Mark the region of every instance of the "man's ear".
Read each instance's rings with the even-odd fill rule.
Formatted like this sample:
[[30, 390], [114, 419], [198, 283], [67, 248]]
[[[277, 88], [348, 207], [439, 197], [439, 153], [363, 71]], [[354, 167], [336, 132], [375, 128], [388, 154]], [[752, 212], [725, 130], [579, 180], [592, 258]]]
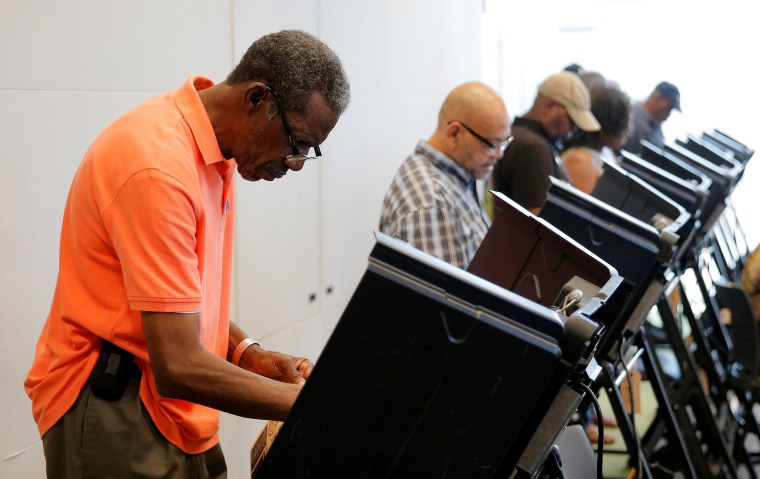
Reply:
[[461, 125], [455, 122], [451, 122], [446, 126], [445, 135], [446, 140], [448, 144], [448, 148], [452, 151], [455, 150], [458, 144], [458, 136], [462, 131]]
[[268, 88], [267, 90], [266, 85], [260, 82], [251, 82], [247, 87], [245, 91], [245, 100], [248, 108], [255, 110], [260, 106], [269, 93]]
[[459, 124], [455, 122], [450, 122], [446, 127], [446, 136], [452, 138], [452, 139], [456, 137], [460, 132], [461, 128]]

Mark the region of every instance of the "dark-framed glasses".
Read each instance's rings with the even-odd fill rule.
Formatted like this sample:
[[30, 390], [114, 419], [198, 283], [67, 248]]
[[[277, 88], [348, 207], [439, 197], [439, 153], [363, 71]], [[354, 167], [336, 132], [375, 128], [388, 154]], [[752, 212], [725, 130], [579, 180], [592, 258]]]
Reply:
[[301, 153], [293, 137], [293, 134], [279, 96], [275, 90], [270, 87], [265, 85], [267, 89], [274, 96], [283, 125], [285, 131], [292, 149], [292, 154], [285, 157], [285, 160], [289, 163], [302, 163], [308, 160], [312, 160], [322, 156], [319, 146], [314, 146], [314, 156], [310, 156], [306, 154]]
[[456, 120], [452, 120], [449, 124], [454, 121], [456, 121], [471, 134], [485, 145], [490, 149], [492, 153], [499, 152], [503, 153], [511, 143], [515, 137], [511, 136], [504, 141], [493, 142], [485, 138], [463, 122]]

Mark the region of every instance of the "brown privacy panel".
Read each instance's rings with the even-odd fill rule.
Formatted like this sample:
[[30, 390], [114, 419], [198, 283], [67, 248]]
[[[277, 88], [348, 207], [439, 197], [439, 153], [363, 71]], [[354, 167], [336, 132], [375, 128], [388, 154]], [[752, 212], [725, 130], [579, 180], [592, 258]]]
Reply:
[[494, 221], [469, 266], [468, 271], [489, 281], [548, 307], [554, 305], [555, 300], [565, 284], [576, 275], [600, 288], [617, 272], [613, 268], [550, 224], [534, 216], [500, 193], [492, 192], [494, 196]]

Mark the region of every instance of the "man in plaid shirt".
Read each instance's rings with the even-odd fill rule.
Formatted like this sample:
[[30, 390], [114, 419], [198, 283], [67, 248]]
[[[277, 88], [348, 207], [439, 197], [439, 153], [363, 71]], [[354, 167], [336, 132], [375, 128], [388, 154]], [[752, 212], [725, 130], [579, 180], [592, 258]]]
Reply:
[[486, 178], [511, 141], [509, 119], [504, 102], [496, 91], [483, 83], [467, 82], [453, 89], [446, 98], [439, 112], [437, 128], [427, 141], [421, 140], [414, 151], [399, 168], [384, 198], [379, 228], [381, 232], [404, 240], [415, 247], [461, 268], [466, 268], [486, 233], [489, 225], [481, 210], [476, 191], [476, 181]]

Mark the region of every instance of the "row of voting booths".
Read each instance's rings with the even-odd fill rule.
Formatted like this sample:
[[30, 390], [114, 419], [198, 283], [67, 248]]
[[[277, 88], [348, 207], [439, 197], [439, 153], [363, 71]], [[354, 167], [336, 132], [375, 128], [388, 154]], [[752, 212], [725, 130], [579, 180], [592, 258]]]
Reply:
[[[576, 421], [580, 411], [599, 407], [597, 398], [603, 390], [624, 441], [614, 447], [627, 458], [627, 477], [753, 477], [757, 451], [748, 446], [760, 433], [753, 414], [760, 357], [757, 327], [745, 296], [736, 287], [749, 248], [730, 199], [754, 151], [749, 147], [718, 130], [680, 140], [661, 149], [645, 142], [639, 156], [624, 151], [619, 164], [605, 164], [605, 172], [591, 196], [555, 180], [538, 217], [494, 191], [494, 221], [466, 272], [378, 232], [364, 275], [317, 362], [312, 375], [262, 460], [252, 470], [252, 478], [602, 478], [601, 460]], [[656, 411], [645, 425], [634, 419], [636, 396], [630, 380], [638, 372], [649, 381]]]

